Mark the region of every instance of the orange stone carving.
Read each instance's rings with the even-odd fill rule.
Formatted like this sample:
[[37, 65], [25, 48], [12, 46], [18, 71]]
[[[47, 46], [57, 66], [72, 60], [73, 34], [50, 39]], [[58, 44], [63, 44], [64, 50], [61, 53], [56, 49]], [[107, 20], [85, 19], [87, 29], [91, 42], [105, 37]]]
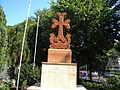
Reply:
[[62, 13], [58, 12], [57, 15], [59, 18], [59, 23], [58, 20], [54, 19], [56, 18], [52, 19], [53, 23], [52, 25], [52, 29], [54, 29], [58, 28], [58, 36], [54, 36], [56, 35], [53, 33], [50, 34], [50, 41], [51, 45], [50, 43], [50, 49], [70, 49], [70, 45], [71, 39], [70, 40], [71, 36], [72, 35], [68, 34], [64, 37], [63, 32], [64, 26], [66, 29], [67, 30], [71, 29], [70, 28], [70, 24], [69, 26], [70, 19], [68, 19], [64, 21], [64, 19], [66, 15], [65, 11], [64, 13]]

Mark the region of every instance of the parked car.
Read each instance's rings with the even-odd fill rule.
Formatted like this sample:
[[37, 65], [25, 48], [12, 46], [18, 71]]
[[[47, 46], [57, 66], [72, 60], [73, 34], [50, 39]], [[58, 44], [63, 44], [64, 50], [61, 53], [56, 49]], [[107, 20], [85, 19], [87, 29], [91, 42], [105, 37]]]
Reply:
[[92, 72], [92, 76], [95, 77], [99, 76], [98, 75], [98, 72]]
[[80, 71], [79, 74], [80, 79], [82, 77], [87, 77], [88, 76], [88, 72], [86, 71]]
[[114, 72], [105, 72], [105, 77], [113, 77], [116, 76], [112, 73]]

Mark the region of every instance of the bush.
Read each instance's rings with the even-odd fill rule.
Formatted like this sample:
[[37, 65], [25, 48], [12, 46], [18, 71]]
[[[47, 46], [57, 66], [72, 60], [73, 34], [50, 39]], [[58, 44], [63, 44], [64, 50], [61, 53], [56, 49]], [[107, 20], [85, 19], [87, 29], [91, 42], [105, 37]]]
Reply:
[[10, 81], [0, 81], [0, 90], [10, 90], [10, 87], [14, 84]]
[[109, 77], [107, 81], [104, 85], [104, 88], [107, 90], [120, 90], [120, 75], [119, 75], [115, 77]]
[[119, 75], [115, 77], [109, 77], [107, 81], [104, 83], [100, 84], [93, 82], [87, 82], [89, 81], [85, 82], [83, 81], [81, 84], [88, 89], [95, 88], [97, 89], [95, 90], [99, 89], [97, 90], [120, 90], [120, 75]]
[[82, 85], [88, 89], [94, 88], [98, 89], [102, 89], [103, 88], [103, 84], [99, 84], [94, 82], [90, 82], [86, 81], [88, 82], [82, 82]]
[[[22, 65], [21, 68], [20, 81], [20, 86], [32, 85], [36, 83], [40, 82], [40, 78], [41, 74], [40, 76], [41, 70], [41, 68], [40, 67], [36, 66], [34, 70], [32, 68], [33, 64], [26, 63]], [[17, 75], [16, 73], [15, 77], [16, 75], [15, 79], [16, 78], [17, 81]]]

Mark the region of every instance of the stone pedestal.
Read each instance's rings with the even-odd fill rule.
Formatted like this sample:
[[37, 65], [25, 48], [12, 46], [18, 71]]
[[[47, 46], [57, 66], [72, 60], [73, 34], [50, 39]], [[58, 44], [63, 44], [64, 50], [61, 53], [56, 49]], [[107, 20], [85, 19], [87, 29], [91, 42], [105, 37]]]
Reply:
[[43, 62], [42, 65], [42, 69], [41, 84], [41, 88], [56, 88], [71, 89], [76, 89], [76, 76], [77, 78], [76, 74], [77, 72], [76, 69], [77, 71], [76, 65], [78, 64], [71, 63], [67, 64], [69, 63], [57, 63]]
[[43, 62], [42, 65], [41, 80], [41, 87], [33, 87], [35, 86], [27, 88], [27, 90], [88, 90], [86, 89], [82, 86], [77, 87], [77, 83], [76, 85], [77, 79], [77, 64], [75, 63], [71, 63], [72, 57], [72, 53], [70, 49], [49, 49], [48, 52], [48, 62]]
[[48, 62], [59, 63], [71, 63], [72, 57], [72, 53], [70, 49], [48, 49]]

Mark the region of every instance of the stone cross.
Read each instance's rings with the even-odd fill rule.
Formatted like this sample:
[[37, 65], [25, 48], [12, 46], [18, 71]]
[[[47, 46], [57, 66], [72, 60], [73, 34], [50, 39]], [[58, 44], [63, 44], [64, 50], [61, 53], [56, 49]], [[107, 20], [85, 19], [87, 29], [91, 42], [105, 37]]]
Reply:
[[59, 28], [58, 31], [58, 35], [61, 39], [62, 38], [64, 37], [63, 32], [63, 27], [65, 27], [67, 31], [68, 30], [70, 29], [70, 24], [69, 26], [70, 19], [68, 19], [64, 21], [64, 16], [65, 18], [66, 14], [65, 12], [63, 13], [58, 12], [57, 14], [59, 18], [59, 23], [58, 20], [54, 19], [52, 19], [52, 20], [54, 24], [52, 24], [52, 28], [54, 29], [58, 27]]
[[71, 35], [69, 34], [68, 33], [65, 37], [63, 34], [63, 30], [65, 27], [67, 31], [68, 30], [70, 29], [70, 24], [69, 26], [70, 19], [68, 19], [64, 21], [64, 19], [66, 15], [65, 11], [64, 13], [62, 13], [58, 12], [57, 14], [59, 18], [59, 21], [55, 19], [52, 19], [53, 22], [52, 27], [53, 29], [58, 28], [58, 36], [54, 36], [56, 35], [53, 33], [50, 34], [50, 44], [51, 42], [50, 47], [52, 49], [70, 49], [70, 45], [71, 39], [70, 40]]

